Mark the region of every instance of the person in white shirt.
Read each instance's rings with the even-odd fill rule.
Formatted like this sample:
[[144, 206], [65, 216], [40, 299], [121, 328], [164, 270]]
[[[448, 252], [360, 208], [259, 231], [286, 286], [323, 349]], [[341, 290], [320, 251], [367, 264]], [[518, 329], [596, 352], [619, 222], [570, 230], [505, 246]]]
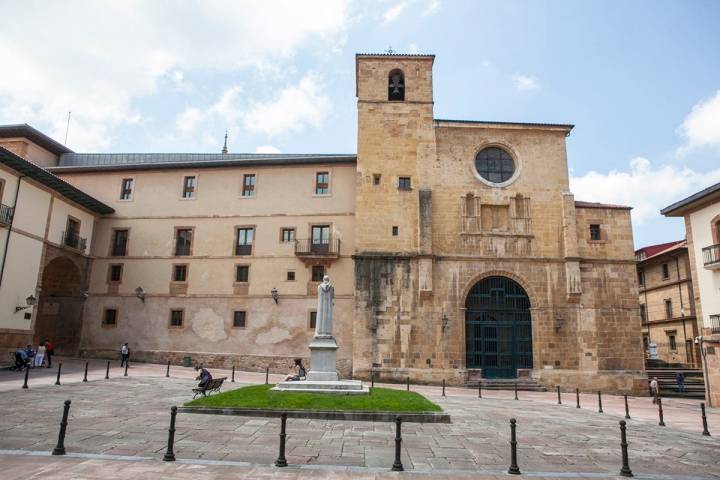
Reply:
[[44, 344], [45, 343], [41, 343], [38, 348], [36, 354], [34, 358], [33, 366], [36, 367], [43, 367], [46, 352], [46, 348]]
[[127, 342], [122, 345], [121, 350], [121, 364], [120, 366], [122, 367], [129, 362], [129, 347]]

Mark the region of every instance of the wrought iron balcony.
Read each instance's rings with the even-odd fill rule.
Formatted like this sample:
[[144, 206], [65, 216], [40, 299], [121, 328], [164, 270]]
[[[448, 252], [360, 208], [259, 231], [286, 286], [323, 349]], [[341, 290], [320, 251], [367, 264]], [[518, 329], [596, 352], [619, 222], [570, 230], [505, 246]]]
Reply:
[[69, 247], [84, 251], [86, 247], [87, 239], [79, 236], [77, 232], [73, 231], [65, 231], [62, 235], [62, 244]]
[[709, 327], [711, 331], [712, 334], [720, 334], [720, 314], [715, 314], [717, 315], [710, 315], [709, 317], [710, 323]]
[[320, 243], [309, 239], [295, 240], [295, 255], [305, 257], [323, 257], [338, 258], [340, 251], [340, 239], [331, 239], [324, 243]]
[[720, 244], [716, 244], [702, 249], [704, 267], [707, 269], [720, 269]]
[[14, 208], [0, 203], [0, 225], [10, 225], [14, 214]]

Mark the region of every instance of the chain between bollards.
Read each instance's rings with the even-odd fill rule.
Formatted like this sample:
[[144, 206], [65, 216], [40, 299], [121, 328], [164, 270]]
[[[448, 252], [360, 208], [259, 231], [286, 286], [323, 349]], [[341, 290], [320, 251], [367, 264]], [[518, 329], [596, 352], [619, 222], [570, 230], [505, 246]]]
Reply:
[[266, 371], [265, 382], [266, 385], [269, 384], [269, 367], [266, 367]]
[[395, 458], [391, 471], [403, 471], [404, 469], [401, 460], [401, 449], [402, 441], [401, 428], [402, 420], [400, 416], [396, 416], [395, 422], [396, 426], [395, 447]]
[[286, 434], [286, 429], [287, 415], [284, 411], [281, 415], [281, 430], [280, 435], [279, 454], [277, 459], [275, 462], [275, 467], [287, 467], [288, 465], [285, 456]]
[[168, 430], [168, 440], [167, 449], [165, 454], [162, 461], [174, 461], [176, 460], [174, 452], [174, 444], [175, 424], [177, 412], [177, 407], [172, 405], [171, 410], [171, 415], [170, 426]]
[[665, 426], [664, 419], [662, 403], [662, 398], [658, 397], [657, 400], [659, 419], [659, 426]]
[[109, 379], [110, 362], [109, 360], [107, 363], [105, 379]]
[[711, 435], [708, 429], [707, 419], [706, 414], [705, 408], [705, 404], [703, 401], [700, 405], [701, 409], [702, 422], [703, 426], [703, 430], [702, 435], [705, 436], [711, 436]]
[[410, 392], [410, 378], [408, 375], [407, 378], [406, 391]]
[[576, 388], [576, 404], [577, 402], [576, 408], [581, 408], [580, 403], [580, 397], [579, 388]]
[[128, 377], [128, 371], [129, 361], [126, 360], [125, 365], [124, 376]]
[[633, 474], [629, 466], [628, 453], [628, 445], [626, 435], [626, 423], [624, 420], [620, 420], [621, 443], [622, 459], [622, 466], [620, 471], [620, 475], [624, 477], [633, 477]]
[[169, 378], [170, 376], [170, 362], [168, 359], [166, 373], [166, 378]]
[[625, 419], [629, 419], [631, 418], [629, 412], [629, 407], [627, 394], [624, 395], [625, 411]]
[[86, 361], [84, 373], [83, 382], [87, 382], [88, 381], [87, 377], [88, 371], [88, 366], [89, 362]]
[[71, 401], [67, 399], [64, 403], [64, 408], [59, 433], [57, 445], [55, 447], [52, 452], [52, 455], [65, 455], [66, 451], [65, 452], [64, 442], [68, 421], [67, 423]]
[[517, 381], [515, 381], [514, 384], [514, 400], [518, 400], [518, 388]]
[[24, 384], [23, 382], [22, 388], [24, 389], [28, 389], [28, 380], [30, 367], [28, 365], [25, 369]]
[[232, 371], [231, 382], [234, 383], [235, 381], [235, 366], [233, 363], [232, 367]]
[[445, 397], [446, 395], [445, 389], [445, 385], [446, 383], [444, 378], [443, 377], [442, 384], [442, 396]]
[[562, 404], [561, 396], [561, 392], [559, 384], [557, 387], [557, 392], [558, 404]]
[[56, 382], [55, 381], [55, 385], [61, 385], [60, 380], [62, 364], [62, 362], [59, 362], [58, 366]]
[[603, 413], [602, 403], [602, 399], [601, 392], [602, 391], [598, 390], [598, 413]]
[[510, 420], [511, 439], [510, 437], [511, 455], [511, 461], [510, 466], [508, 470], [508, 474], [518, 475], [522, 473], [521, 472], [518, 466], [517, 461], [517, 451], [516, 428], [516, 419], [512, 418]]

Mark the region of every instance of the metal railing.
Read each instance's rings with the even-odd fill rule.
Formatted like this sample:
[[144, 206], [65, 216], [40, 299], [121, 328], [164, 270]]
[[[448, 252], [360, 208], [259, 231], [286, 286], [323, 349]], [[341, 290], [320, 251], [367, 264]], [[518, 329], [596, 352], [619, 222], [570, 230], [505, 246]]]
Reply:
[[720, 244], [716, 244], [702, 249], [703, 257], [703, 262], [705, 267], [716, 268], [720, 268]]
[[244, 256], [251, 255], [252, 253], [252, 244], [237, 244], [235, 247], [235, 255], [240, 255]]
[[709, 318], [710, 323], [709, 326], [710, 329], [712, 334], [720, 334], [720, 314], [716, 314], [714, 315], [710, 315]]
[[66, 246], [80, 250], [85, 250], [87, 241], [87, 239], [79, 236], [76, 231], [65, 231], [62, 235], [62, 244]]
[[0, 203], [0, 224], [5, 225], [10, 225], [14, 214], [14, 208]]
[[318, 256], [338, 256], [340, 251], [340, 239], [331, 239], [324, 243], [321, 243], [308, 239], [295, 240], [295, 255]]

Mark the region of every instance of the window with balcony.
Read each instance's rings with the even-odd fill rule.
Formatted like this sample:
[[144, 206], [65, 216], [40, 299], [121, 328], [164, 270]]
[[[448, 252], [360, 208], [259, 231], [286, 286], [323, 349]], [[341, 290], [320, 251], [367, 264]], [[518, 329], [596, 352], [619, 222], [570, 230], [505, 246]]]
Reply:
[[255, 174], [245, 174], [243, 178], [243, 182], [242, 197], [255, 197], [255, 192], [256, 178]]
[[184, 321], [184, 310], [180, 309], [173, 309], [170, 313], [169, 326], [172, 328], [182, 328]]
[[81, 237], [80, 236], [80, 228], [81, 224], [79, 220], [72, 217], [68, 217], [66, 225], [66, 229], [63, 233], [63, 245], [80, 250], [84, 250], [86, 245], [86, 239]]
[[193, 228], [177, 228], [176, 233], [175, 256], [188, 256], [192, 254], [192, 248]]
[[311, 227], [311, 248], [313, 253], [327, 253], [329, 249], [330, 239], [330, 225], [316, 225]]
[[235, 283], [245, 283], [249, 282], [249, 265], [237, 265], [236, 268]]
[[183, 178], [183, 182], [182, 199], [190, 199], [195, 198], [196, 194], [197, 180], [195, 176], [187, 176]]
[[125, 178], [122, 180], [121, 187], [120, 200], [131, 200], [133, 193], [134, 178]]
[[233, 314], [233, 328], [246, 328], [246, 311], [234, 311]]
[[177, 264], [173, 266], [172, 282], [186, 282], [187, 280], [188, 268], [188, 264]]
[[252, 255], [252, 250], [254, 234], [254, 227], [239, 227], [236, 231], [236, 238], [235, 255]]
[[316, 178], [315, 195], [329, 195], [329, 172], [316, 172]]
[[115, 256], [118, 257], [127, 255], [127, 249], [129, 233], [129, 230], [125, 229], [117, 229], [113, 231], [113, 238], [111, 248], [111, 256]]

